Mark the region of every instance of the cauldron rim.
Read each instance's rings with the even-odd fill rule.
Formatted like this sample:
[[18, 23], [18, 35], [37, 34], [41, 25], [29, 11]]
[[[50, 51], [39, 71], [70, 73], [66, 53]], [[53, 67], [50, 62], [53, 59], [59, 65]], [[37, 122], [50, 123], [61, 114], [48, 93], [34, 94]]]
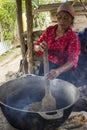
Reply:
[[[12, 107], [8, 105], [7, 105], [1, 101], [0, 100], [0, 104], [8, 108], [18, 111], [23, 112], [25, 112], [30, 113], [28, 112], [33, 113], [43, 113], [44, 111], [34, 111], [25, 110], [17, 108]], [[48, 113], [53, 112], [55, 112], [56, 110], [56, 112], [67, 109], [74, 105], [78, 100], [80, 95], [80, 93], [79, 93], [76, 101], [67, 106], [63, 108], [49, 111], [45, 111], [46, 112]]]
[[[71, 105], [67, 105], [67, 106], [60, 109], [58, 109], [50, 111], [46, 111], [44, 112], [49, 112], [47, 113], [58, 111], [56, 112], [67, 109], [74, 105], [78, 100], [80, 96], [80, 93], [78, 88], [76, 87], [71, 83], [67, 81], [60, 79], [54, 79], [56, 82], [56, 80], [63, 81], [72, 85], [73, 87], [74, 88], [75, 88], [78, 93], [77, 96], [76, 100], [72, 103], [69, 104]], [[17, 111], [24, 112], [30, 113], [28, 112], [35, 113], [43, 113], [43, 111], [30, 111], [17, 108], [9, 106], [10, 105], [7, 105], [1, 101], [0, 100], [0, 104], [4, 106], [12, 109]], [[13, 81], [18, 80], [22, 78], [26, 78], [28, 76], [37, 76], [39, 79], [39, 77], [45, 79], [45, 77], [44, 76], [40, 76], [32, 74], [25, 74], [17, 78], [11, 79], [8, 81], [6, 81], [1, 85], [0, 86], [2, 86], [7, 83]], [[52, 81], [52, 80], [51, 79], [51, 81]]]

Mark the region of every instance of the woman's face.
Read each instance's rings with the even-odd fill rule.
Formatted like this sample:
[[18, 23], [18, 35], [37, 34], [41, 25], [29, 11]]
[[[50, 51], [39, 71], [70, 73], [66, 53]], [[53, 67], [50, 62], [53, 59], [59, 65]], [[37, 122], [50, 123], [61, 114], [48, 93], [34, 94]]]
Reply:
[[69, 28], [67, 27], [70, 27], [73, 23], [73, 18], [69, 13], [65, 11], [63, 11], [59, 12], [56, 16], [57, 16], [58, 25], [62, 27], [61, 28], [65, 30]]

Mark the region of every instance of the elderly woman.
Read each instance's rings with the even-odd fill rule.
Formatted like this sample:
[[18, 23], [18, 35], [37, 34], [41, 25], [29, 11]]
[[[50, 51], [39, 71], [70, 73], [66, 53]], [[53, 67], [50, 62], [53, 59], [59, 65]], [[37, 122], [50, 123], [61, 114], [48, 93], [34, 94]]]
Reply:
[[[48, 27], [43, 33], [39, 39], [34, 45], [34, 49], [38, 54], [39, 56], [43, 56], [43, 52], [45, 48], [48, 48], [48, 53], [49, 67], [49, 71], [46, 75], [46, 78], [49, 79], [59, 78], [65, 80], [69, 81], [67, 80], [70, 78], [70, 74], [72, 70], [73, 72], [75, 68], [76, 69], [80, 52], [80, 42], [78, 38], [78, 37], [75, 32], [74, 33], [71, 27], [73, 24], [74, 17], [75, 13], [74, 8], [70, 5], [66, 3], [60, 5], [57, 10], [57, 14], [56, 15], [58, 24]], [[43, 60], [40, 65], [39, 71], [39, 75], [42, 76], [44, 75], [43, 62]]]

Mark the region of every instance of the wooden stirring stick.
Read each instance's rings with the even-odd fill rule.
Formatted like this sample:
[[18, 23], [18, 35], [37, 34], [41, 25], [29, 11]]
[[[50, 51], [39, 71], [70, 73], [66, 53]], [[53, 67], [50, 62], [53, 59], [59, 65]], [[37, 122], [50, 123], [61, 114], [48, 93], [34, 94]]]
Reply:
[[[42, 110], [47, 111], [55, 110], [56, 108], [56, 101], [54, 97], [52, 95], [50, 87], [51, 83], [50, 85], [50, 80], [48, 80], [46, 79], [45, 93], [45, 95], [43, 99], [42, 100]], [[49, 72], [49, 68], [48, 55], [48, 49], [45, 49], [44, 52], [44, 75]]]

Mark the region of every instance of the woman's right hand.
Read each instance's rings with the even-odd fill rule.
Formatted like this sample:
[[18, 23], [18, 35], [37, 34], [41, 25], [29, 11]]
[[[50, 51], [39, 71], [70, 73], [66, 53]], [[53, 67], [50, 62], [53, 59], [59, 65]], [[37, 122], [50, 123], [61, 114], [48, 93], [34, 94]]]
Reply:
[[45, 76], [47, 80], [48, 79], [52, 80], [59, 76], [60, 74], [60, 73], [59, 69], [54, 69], [50, 70]]
[[47, 46], [46, 42], [42, 42], [39, 46], [41, 51], [44, 52], [44, 51], [47, 47]]
[[47, 47], [47, 46], [46, 42], [42, 42], [42, 43], [39, 44], [41, 45], [36, 45], [35, 44], [34, 49], [36, 52], [41, 51], [43, 52]]

